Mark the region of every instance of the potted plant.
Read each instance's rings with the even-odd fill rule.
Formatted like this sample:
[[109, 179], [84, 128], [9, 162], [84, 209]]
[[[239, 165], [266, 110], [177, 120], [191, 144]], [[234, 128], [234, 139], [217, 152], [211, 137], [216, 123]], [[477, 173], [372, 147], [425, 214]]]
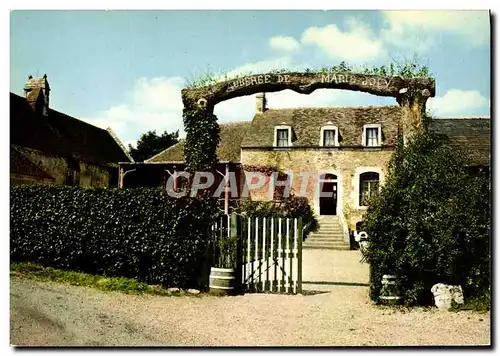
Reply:
[[218, 236], [213, 242], [214, 260], [211, 269], [209, 280], [209, 284], [210, 292], [221, 295], [235, 294], [236, 290], [236, 273], [237, 243], [237, 239], [235, 236], [231, 236], [227, 234], [223, 234], [223, 236]]

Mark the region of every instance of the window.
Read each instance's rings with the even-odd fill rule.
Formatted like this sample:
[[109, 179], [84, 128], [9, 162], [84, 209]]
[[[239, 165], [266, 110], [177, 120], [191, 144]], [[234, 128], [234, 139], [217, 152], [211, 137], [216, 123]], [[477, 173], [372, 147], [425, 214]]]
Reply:
[[287, 125], [283, 125], [275, 127], [274, 142], [274, 146], [277, 147], [288, 147], [292, 146], [291, 139], [291, 127]]
[[362, 145], [368, 147], [376, 147], [381, 146], [381, 125], [379, 124], [367, 124], [369, 125], [364, 125], [363, 136], [363, 140]]
[[324, 130], [323, 135], [323, 146], [335, 146], [335, 134], [336, 132], [337, 131], [328, 129], [329, 130]]
[[378, 129], [376, 128], [368, 128], [366, 131], [366, 146], [377, 146], [379, 145], [378, 140]]
[[288, 146], [288, 130], [286, 129], [278, 129], [277, 132], [277, 146], [280, 147], [284, 147]]
[[378, 196], [379, 192], [379, 174], [375, 172], [367, 172], [360, 175], [359, 199], [359, 206], [367, 206], [369, 199], [373, 197]]
[[338, 130], [336, 126], [330, 125], [326, 125], [321, 128], [320, 142], [320, 146], [327, 147], [333, 147], [338, 146]]

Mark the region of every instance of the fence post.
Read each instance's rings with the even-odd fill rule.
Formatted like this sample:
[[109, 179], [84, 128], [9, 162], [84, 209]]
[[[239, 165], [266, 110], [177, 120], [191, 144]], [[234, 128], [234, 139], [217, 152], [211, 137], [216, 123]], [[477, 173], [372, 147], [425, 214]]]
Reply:
[[[297, 269], [297, 292], [298, 294], [302, 294], [302, 242], [303, 244], [302, 238], [298, 238], [298, 246], [297, 257], [298, 255], [297, 264], [298, 262]], [[300, 216], [298, 219], [297, 229], [300, 234], [302, 231], [302, 219]]]
[[240, 217], [236, 213], [232, 213], [230, 217], [230, 233], [231, 238], [236, 238], [236, 246], [235, 267], [234, 265], [235, 271], [235, 280], [236, 278], [235, 288], [238, 292], [242, 290], [242, 278], [241, 274], [242, 270], [242, 251], [241, 230], [241, 226], [242, 226]]

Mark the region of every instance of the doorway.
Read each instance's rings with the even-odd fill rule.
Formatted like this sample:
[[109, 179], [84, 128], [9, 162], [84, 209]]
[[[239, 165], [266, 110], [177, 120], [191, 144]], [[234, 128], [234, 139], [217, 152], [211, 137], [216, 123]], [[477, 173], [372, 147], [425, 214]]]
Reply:
[[324, 174], [320, 176], [319, 181], [320, 196], [319, 199], [319, 211], [320, 215], [337, 215], [338, 191], [338, 183], [337, 176], [333, 174]]

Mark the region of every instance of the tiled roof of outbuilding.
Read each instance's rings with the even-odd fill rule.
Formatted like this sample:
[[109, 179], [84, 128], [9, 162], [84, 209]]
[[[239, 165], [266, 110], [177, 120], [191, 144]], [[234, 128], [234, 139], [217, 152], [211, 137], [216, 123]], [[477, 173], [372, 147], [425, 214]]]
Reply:
[[437, 118], [430, 121], [429, 129], [433, 132], [447, 135], [452, 144], [463, 149], [468, 154], [472, 164], [481, 165], [490, 165], [491, 140], [490, 118]]
[[[217, 149], [217, 154], [220, 161], [225, 162], [240, 162], [241, 146], [241, 142], [248, 131], [251, 123], [248, 121], [241, 122], [221, 123], [220, 126], [220, 143]], [[185, 160], [184, 155], [184, 148], [185, 140], [183, 139], [176, 144], [170, 147], [158, 154], [145, 161], [146, 162], [181, 162]]]
[[12, 144], [66, 157], [71, 157], [91, 163], [104, 165], [111, 163], [126, 162], [131, 161], [115, 141], [108, 131], [49, 108], [49, 116], [37, 115], [30, 106], [26, 99], [10, 92], [10, 140]]

